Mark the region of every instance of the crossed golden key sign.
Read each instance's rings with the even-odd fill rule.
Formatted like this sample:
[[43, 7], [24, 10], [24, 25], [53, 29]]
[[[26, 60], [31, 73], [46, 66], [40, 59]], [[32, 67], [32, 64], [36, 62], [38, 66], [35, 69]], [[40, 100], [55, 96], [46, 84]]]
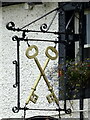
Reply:
[[[58, 54], [57, 50], [53, 47], [51, 46], [47, 47], [46, 51], [45, 52], [46, 56], [48, 57], [43, 68], [41, 66], [36, 56], [38, 55], [38, 47], [34, 45], [31, 45], [31, 46], [27, 48], [26, 53], [27, 58], [32, 59], [34, 59], [35, 63], [36, 63], [38, 68], [40, 71], [40, 73], [37, 80], [35, 82], [33, 88], [32, 88], [29, 96], [26, 102], [26, 106], [29, 102], [30, 101], [34, 102], [32, 103], [36, 103], [36, 102], [38, 98], [38, 96], [34, 93], [36, 90], [36, 88], [42, 76], [43, 76], [44, 81], [45, 80], [47, 87], [48, 85], [48, 90], [51, 92], [50, 95], [46, 96], [47, 99], [49, 103], [53, 102], [54, 100], [55, 102], [59, 107], [59, 101], [55, 94], [53, 89], [48, 80], [44, 72], [50, 60], [51, 58], [51, 60], [55, 60], [58, 56]], [[32, 55], [29, 54], [30, 51], [32, 51], [32, 49], [35, 49], [35, 53]], [[49, 49], [50, 50], [55, 54], [55, 56], [51, 56], [49, 53]]]

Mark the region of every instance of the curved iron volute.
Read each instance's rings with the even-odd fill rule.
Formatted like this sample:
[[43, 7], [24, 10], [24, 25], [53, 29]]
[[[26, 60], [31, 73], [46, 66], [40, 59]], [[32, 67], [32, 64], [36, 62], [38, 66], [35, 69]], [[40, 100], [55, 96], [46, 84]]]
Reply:
[[12, 22], [7, 23], [6, 28], [9, 30], [14, 30], [15, 29], [15, 25], [14, 22], [10, 21]]

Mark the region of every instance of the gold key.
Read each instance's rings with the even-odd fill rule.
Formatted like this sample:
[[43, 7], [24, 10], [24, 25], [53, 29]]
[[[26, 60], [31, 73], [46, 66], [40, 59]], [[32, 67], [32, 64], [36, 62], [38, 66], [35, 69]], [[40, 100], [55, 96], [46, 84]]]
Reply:
[[[39, 70], [40, 70], [40, 74], [39, 79], [37, 79], [35, 86], [33, 88], [34, 91], [31, 92], [34, 93], [34, 92], [36, 89], [36, 87], [42, 75], [44, 79], [48, 87], [48, 88], [52, 95], [57, 105], [59, 106], [59, 102], [55, 94], [54, 93], [53, 89], [48, 80], [44, 72], [45, 69], [50, 59], [53, 60], [55, 60], [56, 59], [58, 55], [57, 51], [54, 47], [50, 46], [47, 48], [45, 53], [48, 58], [47, 62], [48, 61], [47, 63], [46, 61], [46, 64], [43, 70], [37, 58], [36, 57], [38, 54], [38, 50], [37, 46], [33, 45], [29, 47], [26, 51], [26, 56], [30, 59], [32, 59], [33, 58], [35, 62], [36, 63]], [[36, 52], [36, 53], [31, 56], [29, 54], [29, 50], [32, 50], [34, 48]], [[53, 58], [48, 52], [48, 50], [50, 50], [55, 53], [55, 55]], [[30, 95], [26, 103], [27, 105], [31, 99], [31, 97], [33, 94], [30, 94]]]
[[[35, 90], [36, 92], [36, 88], [40, 80], [42, 75], [40, 74], [42, 73], [40, 73], [37, 79], [34, 84], [32, 89], [31, 90], [30, 94], [26, 102], [27, 105], [29, 102], [30, 101], [32, 101], [31, 98], [34, 92]], [[45, 63], [44, 67], [43, 68], [44, 71], [45, 69], [46, 68], [48, 63], [49, 63], [50, 59], [48, 58]], [[35, 103], [34, 101], [33, 103]]]
[[33, 93], [30, 98], [30, 99], [33, 103], [37, 103], [36, 102], [38, 98], [38, 96], [34, 93]]
[[51, 102], [55, 101], [55, 99], [52, 93], [50, 95], [46, 96], [47, 99], [49, 103], [53, 103]]

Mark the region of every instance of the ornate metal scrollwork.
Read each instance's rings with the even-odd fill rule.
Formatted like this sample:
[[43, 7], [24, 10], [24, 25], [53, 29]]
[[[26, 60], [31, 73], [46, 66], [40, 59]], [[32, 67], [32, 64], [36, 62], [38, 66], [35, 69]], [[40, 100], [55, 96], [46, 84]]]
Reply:
[[72, 110], [70, 108], [66, 110], [65, 111], [66, 114], [71, 114]]
[[10, 21], [12, 22], [9, 22], [6, 26], [7, 29], [10, 30], [14, 30], [15, 26], [14, 22]]
[[47, 30], [47, 24], [45, 23], [40, 26], [40, 30], [43, 32], [46, 32]]
[[19, 108], [15, 106], [15, 107], [12, 108], [12, 110], [14, 113], [18, 113], [19, 112]]
[[17, 41], [18, 40], [18, 36], [14, 35], [16, 36], [13, 36], [12, 39], [13, 41]]

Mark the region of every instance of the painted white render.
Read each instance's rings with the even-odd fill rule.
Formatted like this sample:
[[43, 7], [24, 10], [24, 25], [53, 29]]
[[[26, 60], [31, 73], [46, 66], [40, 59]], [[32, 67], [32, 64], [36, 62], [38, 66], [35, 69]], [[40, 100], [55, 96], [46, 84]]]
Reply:
[[[1, 53], [2, 68], [0, 74], [2, 77], [2, 81], [0, 89], [2, 90], [2, 97], [0, 100], [0, 105], [2, 109], [0, 115], [1, 118], [12, 118], [22, 117], [23, 115], [23, 111], [19, 111], [21, 112], [15, 114], [15, 113], [12, 112], [12, 107], [17, 105], [17, 89], [13, 88], [13, 84], [15, 83], [15, 66], [12, 64], [13, 60], [16, 60], [16, 42], [14, 42], [13, 43], [12, 38], [15, 34], [16, 35], [22, 36], [19, 33], [10, 31], [6, 29], [6, 24], [11, 21], [13, 21], [16, 25], [16, 27], [21, 27], [41, 16], [44, 14], [57, 7], [57, 3], [48, 3], [41, 5], [33, 6], [32, 9], [25, 9], [25, 4], [16, 5], [5, 7], [2, 8], [2, 28], [1, 28], [3, 33], [2, 34], [2, 38], [0, 42], [2, 42], [0, 44], [2, 44]], [[24, 107], [25, 103], [30, 91], [32, 86], [33, 86], [34, 82], [37, 78], [39, 73], [39, 71], [34, 61], [35, 60], [30, 60], [25, 56], [25, 52], [28, 47], [26, 42], [21, 42], [20, 47], [20, 69], [21, 77], [20, 75], [21, 83], [21, 107]], [[28, 105], [28, 107], [33, 108], [52, 108], [56, 107], [55, 103], [49, 105], [46, 99], [46, 95], [48, 95], [49, 94], [48, 89], [43, 79], [41, 79], [39, 85], [38, 85], [36, 93], [39, 97], [39, 98], [36, 105], [32, 103]], [[50, 45], [54, 45], [53, 43], [35, 42], [29, 42], [30, 45], [34, 45], [33, 44], [38, 46], [39, 52], [38, 59], [40, 60], [40, 64], [43, 66], [46, 59], [45, 52], [46, 48]], [[53, 16], [55, 13], [48, 16], [50, 17], [46, 17], [36, 23], [35, 23], [29, 27], [28, 28], [36, 30], [40, 29], [40, 26], [44, 23], [45, 23], [49, 24], [53, 17]], [[34, 33], [36, 34], [31, 33], [27, 35], [29, 36], [27, 37], [34, 38], [49, 39], [53, 40], [57, 39], [57, 36], [50, 34], [44, 34]], [[40, 114], [48, 114], [46, 115], [52, 114], [52, 113], [36, 111], [28, 111], [27, 114], [27, 116], [32, 116]], [[57, 23], [58, 21], [57, 17], [56, 17], [52, 28], [51, 26], [51, 30], [55, 31], [59, 30], [58, 29]], [[52, 65], [52, 62], [54, 61], [50, 61], [50, 65]]]
[[[22, 4], [4, 7], [0, 9], [0, 26], [1, 24], [0, 31], [0, 62], [1, 60], [0, 67], [0, 97], [1, 95], [0, 104], [0, 118], [22, 118], [23, 116], [23, 111], [19, 111], [18, 113], [13, 113], [11, 108], [17, 105], [17, 89], [12, 87], [15, 82], [15, 66], [12, 62], [17, 59], [16, 58], [16, 42], [11, 40], [14, 35], [22, 36], [17, 32], [10, 31], [6, 29], [6, 24], [11, 21], [15, 22], [16, 27], [20, 27], [20, 28], [27, 24], [46, 13], [52, 10], [58, 6], [58, 4], [56, 3], [44, 3], [40, 5], [30, 6], [25, 5], [27, 4]], [[28, 47], [26, 42], [21, 42], [20, 45], [20, 67], [21, 93], [21, 107], [24, 107], [25, 103], [26, 100], [33, 85], [35, 80], [37, 79], [39, 72], [39, 71], [33, 59], [29, 60], [25, 55], [25, 52], [27, 48]], [[54, 103], [49, 104], [46, 98], [47, 95], [49, 95], [48, 89], [42, 77], [35, 93], [39, 96], [39, 98], [36, 104], [34, 104], [30, 102], [28, 105], [29, 108], [57, 108], [57, 105]], [[45, 55], [45, 51], [48, 46], [54, 46], [54, 43], [36, 42], [29, 42], [30, 45], [37, 45], [39, 50], [39, 53], [37, 57], [39, 60], [42, 66], [43, 66], [46, 59], [47, 59]], [[44, 23], [50, 24], [50, 22], [54, 16], [55, 12], [54, 13], [49, 15], [49, 16], [44, 18], [28, 27], [27, 26], [28, 29], [39, 30], [41, 25]], [[58, 39], [56, 35], [50, 34], [34, 33], [30, 33], [26, 35], [30, 38], [35, 38], [48, 39], [53, 40]], [[57, 117], [58, 112], [54, 112], [34, 111], [27, 111], [26, 116], [27, 117], [29, 117], [39, 115], [54, 115]], [[70, 115], [66, 115], [62, 113], [62, 118], [66, 118], [79, 117], [79, 112], [77, 112], [79, 109], [79, 105], [78, 100], [74, 101], [70, 101], [73, 102], [73, 108], [75, 113]], [[54, 21], [50, 29], [50, 31], [58, 31], [58, 16], [57, 16]], [[58, 59], [54, 61], [50, 61], [49, 65], [48, 65], [47, 69], [52, 67], [54, 63], [57, 64], [58, 60]], [[88, 100], [85, 100], [85, 106], [84, 106], [87, 111], [88, 108]], [[89, 113], [85, 112], [85, 116], [87, 117]], [[68, 107], [71, 106], [68, 100]], [[61, 103], [60, 102], [62, 108], [63, 106], [62, 101]], [[57, 49], [58, 51], [58, 47], [57, 45]], [[56, 90], [55, 93], [57, 92]]]

